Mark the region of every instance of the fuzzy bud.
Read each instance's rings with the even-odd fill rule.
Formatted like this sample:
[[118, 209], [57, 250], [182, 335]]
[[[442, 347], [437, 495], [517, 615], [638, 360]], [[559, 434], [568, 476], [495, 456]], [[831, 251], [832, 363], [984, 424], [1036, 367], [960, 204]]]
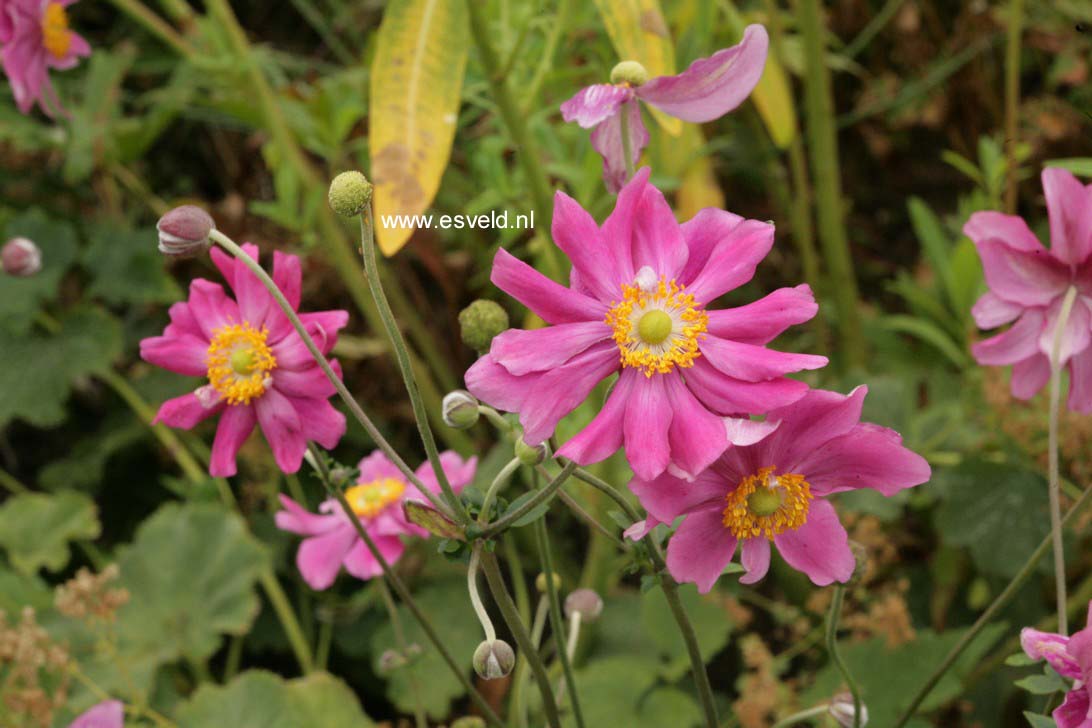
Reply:
[[488, 680], [500, 678], [509, 674], [514, 667], [516, 658], [513, 650], [509, 644], [499, 639], [491, 642], [487, 641], [482, 641], [473, 654], [473, 665], [476, 672], [481, 678]]
[[452, 721], [450, 728], [486, 728], [487, 725], [483, 719], [477, 716], [465, 716]]
[[0, 263], [4, 272], [9, 275], [19, 277], [29, 277], [41, 271], [41, 251], [33, 241], [22, 237], [17, 237], [9, 240], [5, 243], [0, 251]]
[[613, 68], [610, 75], [610, 82], [613, 84], [620, 84], [624, 83], [634, 87], [641, 86], [649, 80], [649, 74], [646, 68], [638, 62], [634, 61], [622, 61]]
[[204, 252], [211, 245], [209, 235], [215, 228], [214, 220], [206, 211], [199, 207], [191, 205], [185, 205], [173, 209], [162, 216], [157, 224], [159, 251], [170, 257], [188, 257]]
[[445, 424], [456, 429], [467, 429], [476, 424], [480, 416], [478, 400], [465, 390], [455, 390], [445, 395], [442, 401], [442, 417]]
[[480, 299], [473, 302], [459, 313], [458, 319], [460, 326], [462, 342], [469, 347], [479, 352], [484, 352], [488, 350], [493, 339], [509, 327], [509, 318], [504, 309], [498, 303], [488, 300]]
[[534, 446], [527, 444], [522, 437], [515, 440], [514, 449], [515, 457], [523, 464], [529, 466], [534, 466], [543, 462], [549, 453], [548, 445], [544, 442]]
[[603, 608], [603, 602], [598, 593], [591, 589], [583, 588], [572, 591], [565, 599], [564, 608], [567, 617], [572, 618], [574, 614], [580, 613], [581, 621], [587, 623], [594, 622], [601, 615]]
[[328, 194], [329, 203], [332, 209], [338, 214], [345, 217], [354, 217], [362, 213], [372, 201], [373, 186], [360, 171], [348, 171], [339, 174], [334, 178], [329, 187]]
[[[539, 573], [536, 578], [535, 583], [536, 590], [541, 593], [546, 593], [548, 586], [545, 573]], [[551, 574], [555, 590], [561, 587], [561, 576], [555, 572]]]
[[[853, 698], [851, 694], [847, 692], [843, 692], [836, 695], [832, 698], [829, 710], [830, 715], [835, 719], [842, 728], [853, 728], [854, 724], [855, 708]], [[867, 725], [869, 718], [867, 706], [861, 703], [861, 712], [859, 726], [862, 728]]]

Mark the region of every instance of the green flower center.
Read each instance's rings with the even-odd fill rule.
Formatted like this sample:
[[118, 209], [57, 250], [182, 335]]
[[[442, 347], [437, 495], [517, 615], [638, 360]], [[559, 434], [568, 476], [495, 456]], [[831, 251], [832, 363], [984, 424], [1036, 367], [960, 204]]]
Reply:
[[670, 316], [662, 310], [653, 310], [643, 314], [638, 323], [638, 334], [641, 340], [648, 344], [655, 345], [659, 344], [666, 340], [673, 330], [673, 322]]
[[783, 501], [781, 493], [776, 490], [762, 487], [756, 490], [747, 497], [748, 506], [752, 513], [758, 516], [768, 516], [776, 512], [781, 505]]

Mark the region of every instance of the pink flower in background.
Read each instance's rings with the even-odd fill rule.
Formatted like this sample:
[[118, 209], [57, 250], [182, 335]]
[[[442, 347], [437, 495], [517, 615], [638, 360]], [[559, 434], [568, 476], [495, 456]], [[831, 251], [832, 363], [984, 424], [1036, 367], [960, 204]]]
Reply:
[[1088, 620], [1085, 628], [1069, 637], [1059, 634], [1042, 632], [1032, 628], [1024, 628], [1021, 632], [1021, 644], [1028, 657], [1037, 660], [1045, 660], [1060, 676], [1074, 681], [1072, 689], [1068, 692], [1063, 703], [1053, 711], [1052, 716], [1059, 728], [1092, 728], [1092, 603], [1090, 603]]
[[666, 474], [654, 479], [635, 479], [629, 485], [651, 517], [648, 526], [685, 516], [667, 547], [668, 570], [678, 581], [695, 582], [701, 592], [708, 592], [741, 545], [741, 564], [747, 572], [739, 581], [750, 584], [762, 579], [769, 568], [772, 544], [791, 567], [806, 573], [817, 586], [849, 580], [856, 566], [846, 533], [827, 497], [845, 491], [869, 487], [887, 496], [929, 480], [931, 468], [923, 458], [902, 446], [898, 432], [859, 420], [867, 388], [862, 386], [847, 395], [812, 389], [796, 403], [769, 413], [769, 419], [781, 421], [778, 429], [757, 444], [731, 448], [691, 484]]
[[68, 728], [123, 728], [123, 703], [116, 700], [110, 700], [99, 703], [80, 715], [70, 724]]
[[489, 352], [467, 371], [467, 388], [479, 399], [498, 408], [519, 413], [526, 443], [536, 445], [552, 435], [559, 420], [585, 400], [599, 382], [620, 371], [620, 375], [598, 416], [558, 451], [582, 465], [602, 460], [624, 446], [629, 463], [638, 476], [649, 481], [669, 469], [682, 477], [694, 477], [719, 457], [729, 444], [749, 444], [769, 433], [777, 424], [751, 421], [749, 416], [797, 401], [808, 389], [804, 383], [786, 378], [786, 373], [823, 367], [826, 357], [770, 351], [765, 345], [791, 325], [809, 320], [818, 310], [809, 287], [783, 288], [749, 305], [714, 312], [705, 308], [714, 299], [750, 280], [773, 244], [773, 225], [706, 208], [685, 224], [678, 224], [661, 192], [649, 183], [646, 167], [618, 195], [616, 206], [601, 228], [574, 200], [560, 192], [556, 196], [552, 232], [555, 241], [574, 264], [569, 287], [555, 283], [501, 249], [496, 254], [491, 280], [551, 325], [539, 330], [509, 330], [494, 338]]
[[75, 67], [81, 57], [90, 56], [90, 46], [82, 37], [70, 30], [66, 7], [76, 0], [0, 0], [0, 61], [8, 78], [19, 110], [28, 114], [36, 101], [45, 113], [52, 115], [61, 111], [61, 106], [49, 77], [49, 69], [66, 70]]
[[[297, 565], [305, 581], [317, 591], [332, 585], [341, 567], [357, 578], [366, 580], [381, 574], [382, 569], [335, 498], [328, 499], [320, 505], [318, 514], [310, 513], [290, 498], [280, 495], [285, 510], [276, 513], [276, 524], [280, 529], [305, 536], [297, 554]], [[401, 504], [407, 500], [427, 501], [382, 452], [377, 451], [360, 461], [358, 483], [345, 491], [346, 499], [388, 563], [396, 563], [405, 548], [401, 536], [429, 537], [426, 530], [406, 520]], [[474, 479], [477, 457], [464, 460], [451, 451], [440, 454], [441, 465], [454, 490], [458, 492]], [[426, 462], [415, 471], [417, 476], [432, 493], [441, 492], [430, 463]]]
[[1011, 385], [1013, 396], [1029, 400], [1050, 378], [1050, 357], [1062, 303], [1069, 289], [1075, 287], [1077, 295], [1061, 338], [1060, 361], [1070, 372], [1069, 410], [1092, 413], [1092, 227], [1092, 185], [1084, 186], [1070, 173], [1060, 169], [1044, 169], [1042, 179], [1050, 220], [1051, 248], [1044, 248], [1021, 217], [994, 212], [973, 213], [963, 231], [974, 242], [981, 258], [989, 291], [973, 306], [972, 313], [979, 328], [989, 329], [1012, 323], [1007, 331], [974, 344], [973, 353], [980, 365], [1013, 366]]
[[564, 120], [593, 130], [591, 137], [592, 145], [604, 159], [604, 177], [609, 190], [615, 194], [625, 183], [625, 165], [621, 128], [622, 115], [627, 114], [634, 165], [649, 140], [649, 134], [642, 122], [638, 98], [671, 116], [693, 123], [702, 123], [717, 119], [740, 105], [748, 96], [761, 78], [767, 57], [768, 36], [761, 24], [746, 27], [742, 40], [738, 45], [718, 51], [710, 57], [696, 60], [682, 74], [654, 78], [638, 85], [626, 82], [594, 85], [584, 88], [560, 106]]
[[[257, 277], [239, 262], [219, 249], [211, 250], [213, 260], [236, 295], [237, 301], [228, 296], [220, 285], [200, 278], [191, 283], [189, 301], [173, 304], [169, 310], [171, 321], [162, 335], [141, 341], [142, 359], [179, 374], [208, 378], [208, 383], [191, 393], [164, 402], [154, 421], [187, 430], [213, 415], [221, 415], [212, 451], [209, 473], [217, 477], [236, 474], [236, 454], [257, 423], [271, 446], [277, 464], [285, 473], [297, 472], [309, 439], [328, 449], [335, 447], [346, 430], [345, 417], [327, 401], [336, 391], [311, 356], [304, 343]], [[348, 312], [336, 310], [300, 314], [300, 319], [324, 355], [333, 348], [337, 332], [347, 324]], [[301, 294], [301, 271], [299, 257], [274, 252], [273, 279], [294, 309], [298, 310]], [[258, 259], [258, 247], [248, 243], [242, 247], [252, 257]]]

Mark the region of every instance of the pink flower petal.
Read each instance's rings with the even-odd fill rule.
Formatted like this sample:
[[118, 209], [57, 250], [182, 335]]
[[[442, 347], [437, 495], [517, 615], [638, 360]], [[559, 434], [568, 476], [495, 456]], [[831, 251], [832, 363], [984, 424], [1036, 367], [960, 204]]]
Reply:
[[140, 355], [143, 360], [170, 371], [187, 376], [205, 377], [208, 371], [207, 358], [209, 346], [208, 340], [193, 335], [177, 334], [144, 338], [140, 343]]
[[294, 473], [299, 470], [307, 442], [299, 415], [288, 398], [273, 389], [269, 389], [254, 402], [254, 408], [260, 427], [273, 452], [276, 463], [283, 472]]
[[729, 415], [747, 413], [758, 414], [796, 402], [808, 392], [807, 383], [782, 377], [756, 382], [751, 382], [728, 376], [718, 370], [703, 357], [695, 361], [693, 366], [687, 369], [683, 375], [689, 388], [705, 406], [721, 415]]
[[301, 535], [311, 536], [328, 532], [343, 525], [344, 521], [340, 516], [331, 514], [316, 514], [307, 510], [295, 501], [284, 494], [279, 494], [279, 499], [284, 510], [278, 511], [275, 515], [275, 523], [279, 529]]
[[604, 319], [607, 308], [606, 304], [565, 287], [553, 281], [502, 249], [498, 249], [494, 259], [491, 279], [494, 284], [520, 302], [548, 323], [557, 324]]
[[813, 293], [807, 283], [792, 288], [781, 288], [755, 302], [739, 307], [708, 312], [708, 331], [710, 335], [750, 344], [766, 345], [791, 326], [811, 320], [818, 310]]
[[222, 411], [225, 407], [222, 403], [208, 408], [192, 392], [166, 401], [162, 404], [153, 420], [153, 424], [162, 423], [170, 427], [187, 430], [191, 429], [204, 420]]
[[241, 323], [240, 312], [235, 302], [228, 297], [220, 285], [203, 279], [196, 279], [191, 282], [189, 304], [192, 313], [206, 339], [211, 341], [216, 331], [222, 327]]
[[931, 469], [925, 459], [903, 446], [901, 436], [893, 430], [869, 423], [859, 423], [847, 433], [830, 440], [808, 453], [793, 467], [806, 478], [815, 496], [824, 496], [834, 493], [862, 488], [874, 489], [886, 496], [891, 496], [901, 490], [927, 482], [931, 476]]
[[726, 504], [725, 497], [734, 486], [724, 481], [723, 476], [713, 467], [695, 476], [693, 481], [688, 482], [665, 472], [654, 479], [646, 480], [635, 478], [629, 482], [629, 487], [647, 512], [661, 522], [670, 523], [676, 518], [690, 512], [704, 510], [719, 506], [722, 512]]
[[640, 200], [635, 210], [635, 218], [632, 230], [631, 250], [634, 269], [638, 271], [648, 265], [661, 279], [668, 280], [676, 279], [686, 264], [689, 250], [678, 223], [662, 192], [652, 184], [646, 184]]
[[274, 251], [273, 280], [294, 310], [298, 310], [301, 302], [302, 276], [300, 259], [297, 255], [286, 254], [279, 251]]
[[352, 525], [342, 522], [340, 527], [303, 540], [297, 553], [297, 566], [303, 578], [312, 589], [321, 590], [329, 588], [335, 581], [343, 560], [353, 546], [359, 539]]
[[528, 394], [520, 411], [520, 421], [524, 428], [524, 440], [531, 445], [536, 445], [552, 435], [558, 422], [587, 398], [597, 384], [618, 369], [619, 363], [617, 347], [610, 341], [593, 346], [570, 360], [564, 365], [542, 375]]
[[821, 497], [811, 501], [806, 522], [796, 530], [790, 530], [775, 536], [774, 542], [785, 561], [793, 568], [804, 573], [818, 586], [825, 586], [835, 582], [846, 583], [851, 577], [856, 567], [856, 561], [848, 543], [848, 535], [840, 522], [833, 506]]
[[1045, 250], [1040, 242], [1028, 227], [1023, 218], [994, 211], [980, 211], [972, 214], [963, 228], [963, 232], [977, 245], [987, 241], [1001, 242], [1014, 250], [1036, 253]]
[[728, 446], [727, 433], [722, 419], [703, 406], [683, 383], [680, 376], [674, 372], [663, 376], [668, 401], [672, 409], [672, 415], [669, 433], [672, 463], [689, 479], [704, 471], [721, 455]]
[[781, 422], [777, 420], [769, 420], [760, 421], [752, 420], [746, 417], [725, 417], [723, 420], [729, 443], [734, 446], [741, 447], [752, 445], [763, 440], [779, 428]]
[[188, 304], [184, 302], [177, 302], [169, 307], [168, 312], [171, 322], [164, 331], [165, 336], [186, 334], [203, 339], [204, 335]]
[[1039, 339], [1045, 325], [1044, 315], [1040, 310], [1027, 310], [1006, 332], [976, 343], [972, 347], [972, 353], [979, 364], [1003, 366], [1013, 364], [1039, 353]]
[[1051, 253], [1057, 258], [1072, 265], [1079, 265], [1087, 260], [1092, 251], [1092, 185], [1086, 187], [1069, 171], [1058, 168], [1046, 168], [1040, 174], [1049, 214], [1051, 237]]
[[732, 231], [744, 221], [743, 217], [727, 211], [715, 208], [702, 208], [691, 219], [681, 224], [680, 228], [689, 250], [687, 262], [677, 281], [681, 284], [688, 286], [706, 266], [712, 254], [720, 243], [731, 236]]
[[1034, 660], [1046, 660], [1051, 667], [1061, 676], [1071, 679], [1080, 679], [1081, 671], [1079, 663], [1067, 650], [1071, 638], [1059, 634], [1043, 632], [1029, 627], [1021, 630], [1020, 635], [1021, 646], [1028, 657]]
[[650, 378], [637, 378], [630, 394], [623, 425], [626, 458], [637, 477], [643, 480], [652, 480], [665, 471], [671, 460], [671, 451], [668, 435], [672, 418], [672, 412], [662, 375], [655, 375]]
[[555, 195], [551, 232], [557, 246], [568, 256], [584, 287], [595, 297], [605, 302], [618, 298], [620, 291], [615, 281], [611, 257], [600, 238], [600, 230], [594, 219], [572, 198], [558, 190]]
[[1017, 250], [1004, 243], [994, 240], [985, 240], [976, 244], [982, 261], [986, 281], [992, 292], [1007, 301], [1025, 306], [1046, 306], [1063, 293], [1069, 284], [1069, 275], [1064, 265], [1056, 260], [1047, 250], [1029, 251]]
[[[273, 387], [285, 395], [297, 398], [328, 398], [336, 395], [336, 389], [319, 366], [314, 366], [309, 368], [300, 370], [291, 370], [278, 367], [272, 371]], [[342, 376], [341, 365], [334, 359], [330, 365], [340, 379]]]
[[479, 358], [465, 373], [464, 380], [468, 390], [477, 398], [487, 404], [505, 411], [514, 412], [520, 411], [529, 394], [534, 390], [544, 374], [538, 374], [515, 376], [494, 360], [492, 356], [488, 354]]
[[[440, 454], [440, 464], [453, 490], [457, 493], [472, 482], [475, 476], [478, 461], [476, 455], [465, 460], [457, 453], [453, 451], [446, 451]], [[424, 485], [433, 493], [437, 493], [441, 490], [434, 471], [430, 463], [427, 459], [414, 472]], [[409, 491], [416, 491], [416, 488], [411, 485]], [[426, 500], [424, 496], [420, 496], [419, 500]]]
[[[1068, 410], [1084, 413], [1092, 413], [1092, 349], [1088, 349], [1072, 358], [1069, 363], [1070, 387], [1067, 404]], [[1049, 365], [1046, 373], [1049, 379]], [[1014, 388], [1015, 386], [1015, 369], [1014, 371]]]
[[80, 715], [70, 724], [68, 728], [123, 728], [124, 716], [124, 706], [121, 701], [113, 700], [107, 700], [97, 704]]
[[982, 329], [992, 329], [1014, 321], [1024, 310], [1024, 306], [1006, 301], [992, 292], [987, 291], [972, 307], [971, 312], [977, 326]]
[[654, 78], [637, 89], [637, 96], [666, 113], [689, 122], [702, 123], [717, 119], [737, 107], [747, 98], [762, 76], [767, 56], [768, 36], [762, 25], [751, 25], [746, 28], [740, 44], [719, 51], [710, 57], [694, 61], [687, 70], [678, 75]]
[[1092, 728], [1092, 698], [1090, 698], [1088, 685], [1083, 685], [1067, 692], [1064, 702], [1052, 712], [1052, 717], [1059, 728]]
[[625, 410], [635, 382], [643, 375], [631, 368], [622, 372], [609, 394], [603, 406], [589, 424], [561, 447], [558, 451], [558, 455], [572, 460], [581, 465], [586, 465], [604, 460], [622, 447]]
[[226, 407], [220, 419], [213, 445], [209, 470], [210, 474], [215, 477], [228, 477], [236, 474], [236, 456], [242, 445], [253, 430], [257, 420], [252, 406], [236, 405]]
[[708, 593], [732, 558], [738, 541], [722, 523], [722, 509], [711, 508], [690, 513], [682, 522], [668, 543], [666, 559], [669, 573], [678, 581], [695, 583], [700, 593]]
[[626, 185], [627, 177], [624, 147], [621, 128], [622, 115], [627, 113], [630, 130], [630, 144], [632, 163], [636, 165], [642, 151], [650, 141], [649, 133], [643, 123], [639, 106], [635, 100], [625, 104], [618, 112], [597, 125], [591, 134], [591, 144], [603, 159], [603, 171], [604, 181], [609, 192], [615, 195]]
[[[337, 333], [348, 324], [349, 316], [348, 312], [344, 310], [330, 310], [299, 314], [300, 321], [311, 334], [313, 339], [323, 354], [328, 354], [333, 348], [337, 340]], [[275, 341], [272, 329], [269, 341]], [[296, 333], [291, 328], [283, 333]]]
[[1050, 376], [1050, 367], [1049, 360], [1044, 354], [1036, 354], [1014, 364], [1012, 372], [1011, 385], [1011, 391], [1014, 397], [1024, 400], [1030, 399], [1046, 384]]
[[596, 84], [582, 89], [561, 105], [562, 118], [567, 122], [576, 122], [583, 128], [593, 128], [616, 115], [621, 107], [634, 96], [633, 90], [626, 86], [607, 84]]
[[[1060, 340], [1059, 360], [1063, 365], [1073, 356], [1086, 350], [1092, 342], [1092, 314], [1089, 310], [1087, 299], [1078, 295], [1072, 307]], [[1049, 357], [1053, 357], [1053, 345], [1061, 311], [1062, 301], [1057, 299], [1047, 310], [1046, 320], [1039, 338], [1039, 351]]]
[[538, 372], [546, 372], [562, 366], [572, 358], [597, 343], [611, 338], [611, 330], [604, 321], [588, 321], [528, 330], [510, 329], [494, 337], [490, 351], [491, 358], [516, 376]]
[[[353, 576], [362, 580], [367, 580], [382, 575], [382, 567], [363, 540], [357, 540], [343, 560], [346, 571]], [[390, 566], [399, 560], [404, 550], [404, 545], [398, 536], [374, 536], [373, 540], [379, 552]]]
[[767, 575], [771, 561], [772, 550], [769, 539], [763, 537], [744, 539], [741, 546], [741, 563], [746, 573], [741, 576], [739, 582], [745, 584], [754, 584], [761, 580]]
[[[796, 403], [770, 412], [768, 419], [772, 421], [780, 420], [780, 427], [755, 449], [756, 457], [767, 462], [757, 463], [757, 467], [776, 466], [780, 472], [791, 472], [802, 459], [825, 443], [852, 430], [859, 422], [864, 399], [867, 393], [867, 386], [858, 386], [849, 395], [823, 390], [811, 390]], [[757, 472], [756, 467], [749, 472]]]
[[653, 517], [649, 516], [643, 520], [635, 522], [629, 527], [623, 531], [623, 538], [634, 541], [639, 541], [646, 537], [651, 530], [661, 523]]
[[768, 254], [774, 242], [774, 228], [771, 224], [754, 220], [744, 220], [730, 230], [723, 233], [720, 241], [711, 254], [705, 266], [687, 287], [687, 292], [693, 295], [698, 302], [707, 303], [749, 281], [753, 276], [758, 263]]
[[707, 336], [699, 343], [699, 348], [710, 364], [721, 372], [735, 378], [753, 382], [757, 382], [780, 377], [788, 373], [809, 369], [820, 369], [828, 363], [827, 358], [822, 356], [782, 352], [755, 345], [742, 343], [713, 336]]
[[346, 432], [346, 417], [339, 411], [326, 398], [304, 398], [288, 397], [292, 407], [296, 412], [300, 421], [304, 440], [312, 440], [328, 450], [335, 448]]
[[406, 478], [382, 450], [375, 450], [361, 460], [358, 465], [359, 472], [358, 483], [368, 483], [386, 478], [392, 478], [406, 483]]
[[601, 226], [601, 238], [612, 255], [617, 271], [615, 280], [619, 283], [632, 284], [637, 273], [633, 265], [632, 242], [637, 209], [643, 198], [651, 170], [647, 167], [639, 168], [633, 177], [618, 193], [614, 208]]

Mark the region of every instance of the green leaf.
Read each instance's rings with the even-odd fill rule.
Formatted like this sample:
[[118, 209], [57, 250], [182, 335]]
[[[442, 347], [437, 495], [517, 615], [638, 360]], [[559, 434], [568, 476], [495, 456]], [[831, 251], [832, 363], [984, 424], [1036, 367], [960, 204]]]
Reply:
[[70, 559], [69, 541], [97, 538], [100, 532], [96, 506], [87, 496], [75, 491], [65, 491], [56, 494], [26, 493], [9, 498], [0, 509], [0, 545], [6, 549], [12, 565], [23, 574], [34, 574], [43, 566], [54, 572], [63, 569]]
[[1037, 663], [1038, 661], [1033, 659], [1023, 652], [1019, 652], [1011, 655], [1005, 659], [1004, 664], [1008, 666], [1017, 667], [1026, 667]]
[[29, 329], [42, 303], [55, 298], [60, 279], [76, 259], [78, 247], [75, 232], [69, 224], [49, 218], [45, 213], [37, 209], [32, 209], [10, 221], [4, 228], [1, 240], [7, 240], [14, 237], [24, 237], [33, 241], [41, 249], [42, 269], [36, 275], [22, 278], [0, 275], [0, 334], [4, 328], [12, 332], [20, 333]]
[[154, 228], [135, 230], [114, 226], [101, 226], [92, 231], [90, 246], [84, 251], [83, 262], [93, 277], [87, 293], [112, 304], [171, 303], [183, 296], [180, 287], [166, 271], [163, 257], [158, 251], [156, 245], [157, 234]]
[[440, 538], [451, 539], [462, 541], [466, 540], [465, 532], [463, 528], [437, 510], [425, 504], [411, 500], [404, 503], [404, 512], [407, 520], [425, 529], [431, 534]]
[[218, 649], [222, 634], [243, 635], [248, 630], [258, 612], [259, 602], [253, 587], [268, 559], [265, 548], [248, 533], [241, 519], [221, 506], [202, 503], [166, 504], [141, 525], [132, 544], [123, 551], [119, 559], [123, 583], [130, 591], [131, 599], [119, 615], [119, 622], [135, 642], [154, 646], [161, 660], [170, 660], [182, 656], [200, 660], [208, 657]]
[[660, 687], [653, 690], [641, 701], [638, 712], [640, 719], [639, 725], [649, 728], [662, 728], [669, 725], [673, 728], [690, 728], [701, 725], [702, 719], [701, 710], [691, 695], [678, 689], [670, 687]]
[[1024, 711], [1023, 715], [1027, 720], [1031, 728], [1057, 728], [1057, 724], [1052, 717], [1036, 714], [1029, 711]]
[[977, 460], [967, 460], [953, 468], [941, 469], [934, 473], [932, 487], [944, 494], [935, 516], [935, 524], [945, 544], [968, 547], [975, 564], [981, 572], [1005, 578], [1013, 577], [1030, 554], [1047, 535], [1049, 528], [1047, 509], [1047, 484], [1039, 473], [1008, 463], [996, 463]]
[[[688, 653], [663, 591], [656, 588], [642, 596], [641, 621], [644, 634], [654, 643], [668, 663], [664, 669], [665, 676], [670, 680], [678, 679], [690, 669]], [[703, 660], [707, 662], [726, 645], [732, 628], [732, 623], [725, 610], [716, 603], [716, 595], [698, 595], [695, 585], [687, 584], [679, 586], [679, 596], [696, 633]]]
[[222, 728], [226, 726], [273, 728], [369, 728], [375, 725], [364, 713], [356, 697], [343, 682], [326, 673], [317, 673], [304, 678], [287, 681], [270, 672], [251, 670], [238, 676], [225, 686], [205, 684], [178, 710], [176, 718], [179, 728]]
[[952, 244], [940, 221], [929, 206], [919, 197], [911, 197], [908, 202], [908, 210], [912, 226], [926, 256], [936, 274], [941, 282], [942, 288], [949, 299], [953, 301], [955, 287], [949, 260]]
[[[511, 527], [520, 527], [531, 524], [539, 518], [543, 517], [549, 508], [550, 504], [548, 501], [540, 504], [534, 507], [514, 522]], [[502, 517], [514, 512], [536, 496], [537, 491], [529, 491], [522, 494], [510, 503], [506, 509]]]
[[[632, 656], [615, 656], [592, 661], [575, 671], [575, 678], [579, 691], [584, 720], [587, 726], [645, 726], [639, 708], [642, 696], [655, 684], [659, 666], [655, 660]], [[571, 728], [576, 722], [568, 715], [565, 724], [566, 728]], [[658, 724], [675, 726], [673, 722]]]
[[1016, 686], [1032, 694], [1039, 695], [1050, 695], [1056, 692], [1067, 692], [1068, 686], [1055, 672], [1051, 671], [1045, 674], [1031, 675], [1022, 679], [1015, 681]]
[[902, 332], [915, 337], [931, 345], [946, 357], [958, 368], [962, 369], [970, 365], [970, 359], [957, 342], [953, 341], [950, 335], [927, 320], [905, 315], [895, 314], [884, 316], [881, 320], [882, 326], [888, 330]]
[[48, 609], [53, 603], [53, 593], [50, 587], [36, 575], [25, 575], [0, 567], [0, 611], [10, 615], [18, 615], [26, 607], [31, 607], [38, 611]]
[[1078, 176], [1087, 177], [1092, 177], [1092, 157], [1084, 157], [1082, 158], [1064, 158], [1049, 160], [1044, 164], [1047, 168], [1051, 167], [1064, 169]]
[[15, 336], [0, 329], [0, 427], [16, 417], [36, 426], [47, 427], [59, 424], [65, 417], [64, 406], [71, 387], [78, 379], [94, 372], [106, 369], [121, 351], [122, 335], [118, 322], [100, 310], [91, 308], [81, 308], [67, 315], [60, 321], [60, 328], [56, 333], [36, 332], [27, 335]]

